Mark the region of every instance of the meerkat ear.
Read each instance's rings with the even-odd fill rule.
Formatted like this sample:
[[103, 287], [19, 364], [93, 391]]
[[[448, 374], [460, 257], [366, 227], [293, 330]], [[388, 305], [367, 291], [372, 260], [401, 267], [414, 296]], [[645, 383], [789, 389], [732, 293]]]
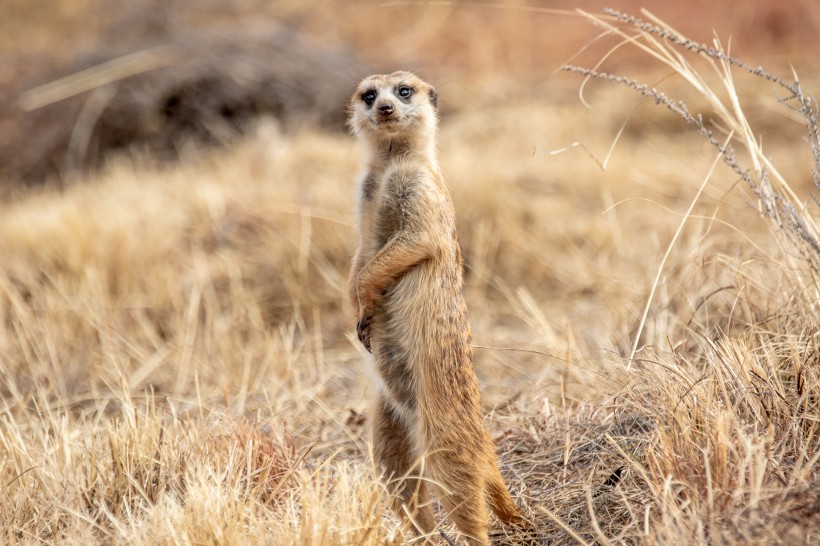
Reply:
[[437, 93], [434, 88], [430, 87], [428, 92], [430, 101], [433, 107], [437, 109], [438, 94]]

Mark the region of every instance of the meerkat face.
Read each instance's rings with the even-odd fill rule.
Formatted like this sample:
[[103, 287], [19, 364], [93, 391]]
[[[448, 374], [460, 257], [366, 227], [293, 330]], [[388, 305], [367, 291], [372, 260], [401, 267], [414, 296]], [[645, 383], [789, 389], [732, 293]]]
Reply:
[[375, 75], [365, 78], [358, 86], [351, 100], [350, 111], [350, 126], [354, 133], [388, 140], [404, 137], [425, 135], [435, 129], [436, 119], [437, 94], [431, 86], [410, 72], [400, 71], [387, 75]]

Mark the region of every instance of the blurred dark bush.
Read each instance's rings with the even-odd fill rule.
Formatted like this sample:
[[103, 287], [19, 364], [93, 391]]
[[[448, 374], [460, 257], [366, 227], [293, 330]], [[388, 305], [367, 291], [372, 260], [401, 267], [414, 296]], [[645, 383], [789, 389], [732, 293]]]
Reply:
[[241, 22], [197, 31], [189, 27], [183, 32], [145, 32], [125, 40], [112, 41], [127, 46], [111, 47], [113, 33], [127, 31], [122, 26], [110, 28], [98, 46], [59, 61], [47, 54], [0, 56], [0, 180], [7, 185], [22, 181], [35, 184], [52, 176], [98, 167], [111, 153], [134, 149], [160, 159], [174, 159], [188, 143], [204, 146], [225, 144], [248, 130], [259, 116], [275, 117], [286, 131], [305, 123], [343, 130], [346, 100], [355, 84], [367, 71], [362, 61], [349, 51], [316, 44], [294, 28]]

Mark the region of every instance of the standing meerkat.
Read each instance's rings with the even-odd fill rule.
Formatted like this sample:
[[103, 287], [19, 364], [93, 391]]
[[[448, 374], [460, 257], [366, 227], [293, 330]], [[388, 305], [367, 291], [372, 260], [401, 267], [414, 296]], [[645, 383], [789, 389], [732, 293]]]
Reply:
[[427, 534], [436, 528], [425, 478], [434, 484], [446, 512], [472, 544], [488, 544], [488, 504], [503, 523], [520, 522], [521, 514], [512, 501], [499, 470], [495, 447], [482, 421], [479, 387], [474, 370], [470, 328], [463, 296], [462, 259], [451, 198], [439, 168], [436, 149], [437, 95], [431, 86], [409, 72], [369, 76], [360, 83], [351, 100], [349, 125], [366, 147], [365, 171], [358, 184], [358, 246], [351, 269], [350, 298], [358, 319], [357, 330], [361, 342], [372, 353], [380, 381], [372, 422], [374, 455], [385, 476], [396, 485], [397, 513], [408, 517], [419, 531]]

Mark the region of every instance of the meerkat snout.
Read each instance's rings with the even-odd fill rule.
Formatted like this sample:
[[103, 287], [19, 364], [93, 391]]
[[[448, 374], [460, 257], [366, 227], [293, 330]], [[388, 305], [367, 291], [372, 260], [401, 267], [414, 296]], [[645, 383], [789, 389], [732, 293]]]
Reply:
[[388, 102], [383, 102], [378, 105], [378, 111], [381, 116], [386, 117], [392, 115], [394, 111], [394, 105]]

